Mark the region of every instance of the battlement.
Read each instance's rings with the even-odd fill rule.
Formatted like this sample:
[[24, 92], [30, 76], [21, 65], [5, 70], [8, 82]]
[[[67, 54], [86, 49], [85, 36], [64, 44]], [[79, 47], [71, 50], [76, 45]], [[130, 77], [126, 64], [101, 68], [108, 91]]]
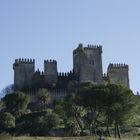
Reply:
[[43, 71], [41, 72], [38, 68], [35, 72], [35, 74], [37, 74], [41, 76], [44, 76], [44, 72]]
[[52, 63], [57, 64], [57, 61], [53, 59], [54, 60], [51, 59], [49, 60], [44, 60], [44, 63], [51, 63], [54, 64]]
[[77, 48], [73, 51], [74, 55], [77, 51], [84, 50], [82, 51], [91, 50], [97, 51], [95, 50], [100, 51], [102, 52], [102, 46], [100, 45], [94, 45], [88, 44], [87, 47], [84, 47], [82, 43], [80, 43]]
[[125, 64], [114, 64], [110, 63], [108, 67], [108, 69], [127, 69], [128, 71], [129, 67], [129, 66]]
[[57, 73], [57, 76], [60, 77], [69, 77], [74, 76], [74, 71], [69, 71], [71, 72], [64, 72], [66, 73], [62, 72]]
[[88, 44], [87, 47], [84, 47], [84, 50], [91, 49], [89, 50], [93, 49], [96, 50], [94, 49], [101, 50], [102, 50], [102, 46], [100, 45], [94, 45]]
[[24, 58], [26, 59], [20, 58], [19, 59], [15, 59], [15, 64], [24, 63], [34, 64], [35, 63], [35, 59], [31, 59], [27, 58], [29, 59]]

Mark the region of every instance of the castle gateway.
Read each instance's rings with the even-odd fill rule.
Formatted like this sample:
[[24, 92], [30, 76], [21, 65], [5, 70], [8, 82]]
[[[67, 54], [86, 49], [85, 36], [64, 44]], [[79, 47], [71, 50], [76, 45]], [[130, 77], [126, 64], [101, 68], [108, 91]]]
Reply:
[[79, 44], [79, 45], [73, 52], [73, 69], [70, 71], [66, 73], [60, 72], [57, 71], [57, 61], [55, 60], [44, 60], [44, 71], [42, 72], [38, 71], [40, 70], [35, 71], [35, 60], [33, 59], [16, 59], [14, 65], [13, 63], [14, 75], [14, 87], [15, 91], [25, 91], [25, 90], [31, 93], [33, 93], [39, 89], [40, 88], [46, 88], [50, 90], [52, 95], [51, 96], [55, 99], [61, 98], [72, 91], [78, 84], [82, 82], [91, 81], [96, 84], [103, 84], [107, 82], [111, 84], [116, 84], [124, 86], [128, 88], [129, 88], [129, 76], [128, 72], [129, 70], [128, 65], [122, 64], [109, 64], [107, 71], [107, 74], [103, 74], [102, 61], [102, 46], [97, 46], [89, 45], [86, 47], [83, 46], [83, 44]]

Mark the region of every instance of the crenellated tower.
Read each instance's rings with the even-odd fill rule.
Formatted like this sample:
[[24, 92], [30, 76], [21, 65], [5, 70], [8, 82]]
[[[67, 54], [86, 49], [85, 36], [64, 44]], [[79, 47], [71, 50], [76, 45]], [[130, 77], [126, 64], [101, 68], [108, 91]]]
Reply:
[[44, 60], [44, 69], [45, 83], [46, 84], [52, 85], [56, 85], [58, 79], [57, 76], [57, 61], [55, 60]]
[[83, 44], [79, 44], [79, 45], [73, 52], [73, 66], [75, 74], [76, 75], [78, 80], [80, 81], [78, 82], [92, 81], [97, 84], [102, 84], [103, 81], [102, 74], [103, 76], [102, 71], [102, 46], [98, 46], [88, 45], [87, 47], [83, 47]]
[[23, 90], [26, 86], [26, 88], [30, 88], [32, 85], [32, 77], [35, 71], [35, 60], [33, 59], [16, 59], [14, 65], [13, 63], [14, 75], [14, 85], [15, 91], [18, 91]]
[[115, 84], [122, 85], [128, 88], [129, 88], [129, 66], [125, 64], [109, 64], [107, 72], [107, 76], [110, 84]]

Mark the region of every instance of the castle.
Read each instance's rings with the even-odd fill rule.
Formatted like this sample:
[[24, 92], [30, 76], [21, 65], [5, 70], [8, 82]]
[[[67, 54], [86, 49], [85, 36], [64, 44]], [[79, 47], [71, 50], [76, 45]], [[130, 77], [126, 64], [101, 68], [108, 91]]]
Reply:
[[38, 89], [41, 88], [45, 88], [49, 89], [50, 92], [53, 99], [56, 99], [61, 98], [65, 96], [73, 90], [78, 84], [82, 82], [91, 81], [96, 84], [103, 84], [107, 82], [111, 84], [117, 84], [122, 85], [128, 88], [129, 88], [129, 75], [128, 73], [129, 69], [128, 65], [122, 64], [109, 64], [106, 74], [103, 74], [102, 61], [102, 46], [97, 46], [89, 45], [86, 47], [83, 46], [83, 44], [79, 44], [77, 48], [73, 51], [73, 68], [70, 72], [66, 73], [60, 72], [57, 71], [57, 61], [55, 60], [44, 60], [44, 71], [42, 72], [38, 71], [40, 70], [35, 71], [35, 60], [33, 59], [16, 59], [13, 65], [14, 73], [14, 87], [15, 91], [21, 91], [25, 90], [29, 92], [31, 94], [35, 94]]

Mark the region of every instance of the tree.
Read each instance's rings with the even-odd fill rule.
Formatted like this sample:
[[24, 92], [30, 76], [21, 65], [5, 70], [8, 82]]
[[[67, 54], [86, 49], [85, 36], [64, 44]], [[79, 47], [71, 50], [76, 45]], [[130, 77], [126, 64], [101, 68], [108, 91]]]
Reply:
[[0, 114], [0, 130], [2, 131], [6, 131], [11, 128], [14, 128], [15, 126], [15, 118], [12, 114], [8, 112], [3, 112], [5, 113]]
[[63, 120], [65, 127], [68, 128], [72, 136], [73, 135], [77, 135], [78, 131], [78, 127], [80, 130], [80, 134], [83, 135], [84, 133], [83, 123], [82, 120], [83, 112], [83, 108], [80, 106], [76, 105], [76, 94], [74, 93], [72, 93], [68, 95], [64, 98], [64, 100], [59, 101], [58, 104], [55, 105], [55, 112], [59, 114]]
[[47, 89], [42, 88], [44, 89], [39, 89], [37, 97], [38, 99], [44, 107], [45, 110], [46, 108], [46, 106], [50, 103], [51, 99], [50, 94]]
[[[94, 134], [96, 135], [98, 129], [97, 129], [100, 124], [98, 123], [104, 124], [104, 120], [106, 123], [108, 134], [109, 136], [109, 126], [113, 124], [115, 127], [115, 137], [117, 137], [121, 138], [119, 128], [120, 125], [122, 125], [130, 119], [131, 119], [135, 111], [136, 107], [136, 103], [135, 98], [131, 90], [128, 89], [119, 85], [94, 85], [91, 83], [83, 83], [79, 90], [77, 94], [77, 103], [79, 106], [83, 106], [87, 110], [87, 114], [84, 117], [87, 123], [88, 125], [89, 123], [89, 130], [91, 135]], [[106, 120], [101, 119], [105, 117], [102, 116], [106, 116]]]
[[34, 134], [38, 133], [40, 135], [44, 135], [42, 136], [47, 135], [51, 135], [49, 134], [50, 130], [54, 130], [52, 129], [58, 127], [60, 123], [60, 119], [58, 115], [52, 112], [53, 113], [48, 113], [50, 112], [47, 113], [43, 116], [39, 117], [35, 123], [37, 124], [35, 124], [36, 126], [36, 132]]
[[50, 129], [58, 126], [60, 122], [59, 116], [57, 114], [53, 113], [49, 113], [45, 115], [42, 119], [42, 123], [45, 124], [47, 129], [50, 130]]
[[85, 82], [87, 83], [83, 83], [81, 88], [80, 89], [77, 94], [77, 104], [84, 107], [85, 109], [86, 107], [87, 113], [84, 117], [88, 125], [89, 129], [90, 135], [97, 135], [98, 118], [101, 116], [105, 107], [106, 99], [105, 101], [108, 92], [108, 88], [106, 86], [102, 85], [95, 85], [89, 82]]
[[107, 100], [108, 100], [107, 104], [106, 105], [106, 112], [107, 120], [110, 120], [110, 122], [114, 123], [115, 129], [115, 136], [116, 138], [118, 134], [118, 136], [120, 139], [121, 137], [119, 129], [119, 125], [122, 125], [130, 119], [132, 119], [133, 115], [136, 110], [136, 101], [134, 95], [131, 90], [128, 89], [119, 85], [109, 85], [108, 88], [109, 88], [109, 92]]
[[29, 103], [29, 99], [30, 100], [28, 95], [27, 95], [22, 92], [14, 92], [14, 93], [7, 95], [4, 97], [4, 101], [5, 103], [6, 109], [17, 117], [25, 113], [27, 109]]
[[16, 124], [17, 122], [17, 128], [16, 126], [17, 133], [24, 135], [25, 134], [30, 134], [32, 136], [42, 136], [49, 135], [49, 131], [54, 129], [54, 128], [58, 127], [60, 123], [60, 119], [58, 115], [53, 112], [47, 111], [46, 110], [44, 111], [31, 113], [23, 115], [17, 119]]

